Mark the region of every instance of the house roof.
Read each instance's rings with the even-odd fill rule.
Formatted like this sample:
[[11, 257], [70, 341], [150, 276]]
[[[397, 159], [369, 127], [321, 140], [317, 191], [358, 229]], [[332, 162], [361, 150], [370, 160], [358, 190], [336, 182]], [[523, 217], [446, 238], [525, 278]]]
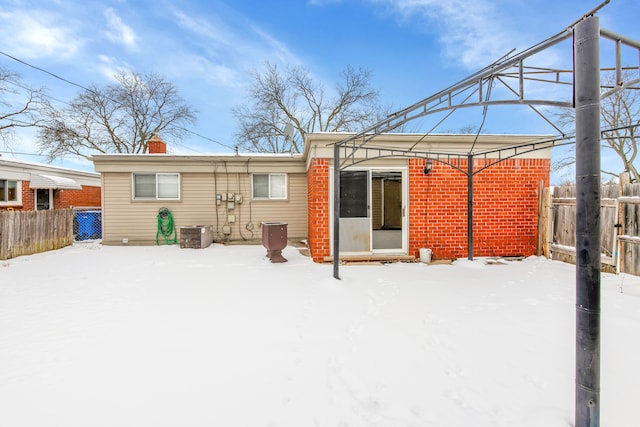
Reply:
[[157, 172], [169, 171], [176, 172], [204, 172], [209, 173], [214, 171], [232, 173], [242, 172], [246, 173], [259, 172], [280, 172], [305, 173], [305, 164], [301, 154], [263, 153], [247, 153], [243, 154], [227, 153], [187, 155], [181, 154], [100, 154], [92, 157], [96, 170], [100, 172], [146, 172], [150, 171]]
[[[146, 172], [151, 171], [160, 172], [164, 169], [176, 172], [211, 172], [215, 170], [226, 172], [242, 172], [246, 173], [270, 171], [305, 172], [311, 159], [320, 157], [332, 158], [334, 144], [354, 135], [353, 133], [329, 132], [306, 134], [304, 153], [299, 154], [279, 153], [238, 153], [192, 154], [100, 154], [92, 157], [97, 172]], [[436, 154], [451, 153], [466, 155], [472, 148], [477, 152], [499, 149], [548, 140], [551, 136], [545, 135], [437, 134], [428, 134], [388, 133], [378, 135], [366, 143], [369, 148], [381, 147], [385, 150], [391, 150], [397, 153], [403, 150], [415, 150], [415, 152]], [[521, 157], [550, 159], [551, 149], [544, 148], [537, 151], [519, 154]], [[354, 157], [366, 156], [371, 159], [368, 154], [361, 152]], [[363, 146], [362, 141], [357, 141], [354, 146]]]
[[[540, 144], [551, 139], [552, 135], [520, 134], [426, 134], [404, 133], [383, 133], [376, 135], [367, 135], [365, 139], [351, 140], [340, 149], [340, 157], [348, 157], [352, 160], [364, 160], [373, 161], [378, 158], [403, 157], [403, 153], [412, 154], [406, 157], [432, 157], [465, 156], [469, 154], [480, 154], [490, 152], [486, 158], [496, 158], [501, 157], [497, 150], [508, 150], [511, 155], [516, 149], [519, 158], [551, 159], [551, 147], [528, 151], [515, 148], [534, 143]], [[335, 132], [308, 133], [305, 139], [304, 157], [308, 164], [314, 157], [334, 158], [333, 149], [335, 144], [355, 135], [355, 133]]]
[[[554, 135], [528, 134], [428, 134], [405, 133], [384, 133], [376, 135], [366, 135], [366, 142], [360, 139], [349, 142], [345, 147], [381, 147], [399, 149], [410, 149], [422, 152], [436, 151], [467, 154], [473, 146], [474, 152], [507, 147], [549, 140]], [[319, 132], [307, 134], [305, 141], [305, 159], [312, 155], [310, 149], [328, 151], [333, 149], [333, 145], [355, 135], [354, 133], [338, 132]], [[549, 154], [539, 154], [535, 157], [547, 158]]]
[[101, 174], [94, 172], [90, 172], [21, 160], [0, 156], [0, 178], [31, 181], [30, 188], [76, 189], [81, 189], [83, 185], [101, 187]]

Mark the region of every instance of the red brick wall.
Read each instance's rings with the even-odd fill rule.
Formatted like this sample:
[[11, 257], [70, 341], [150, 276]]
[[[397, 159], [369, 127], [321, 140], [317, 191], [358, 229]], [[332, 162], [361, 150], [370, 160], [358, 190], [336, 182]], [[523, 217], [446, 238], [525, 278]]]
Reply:
[[[473, 176], [473, 256], [488, 256], [531, 255], [536, 253], [537, 247], [538, 202], [539, 182], [549, 187], [550, 160], [538, 159], [510, 159], [492, 166]], [[410, 208], [409, 227], [409, 254], [418, 256], [419, 248], [431, 248], [435, 259], [454, 259], [468, 256], [467, 217], [467, 176], [458, 170], [446, 165], [435, 162], [431, 174], [423, 175], [424, 159], [410, 159], [409, 164], [409, 204]], [[475, 168], [484, 165], [484, 160], [475, 160]], [[464, 159], [459, 166], [466, 171], [468, 162]]]
[[82, 186], [82, 190], [54, 190], [54, 205], [56, 209], [64, 209], [72, 207], [97, 207], [101, 206], [101, 187], [86, 186]]
[[35, 210], [35, 195], [34, 190], [29, 188], [30, 181], [22, 181], [22, 208], [16, 208], [16, 210]]
[[[474, 176], [474, 249], [474, 256], [488, 256], [531, 255], [537, 252], [538, 201], [539, 183], [541, 180], [545, 187], [549, 186], [550, 159], [510, 159], [490, 167]], [[419, 248], [432, 248], [434, 259], [453, 259], [467, 257], [467, 176], [460, 171], [447, 165], [434, 162], [432, 171], [426, 176], [423, 172], [425, 159], [409, 159], [409, 254], [419, 257]], [[309, 244], [314, 261], [323, 261], [324, 256], [330, 256], [329, 211], [329, 159], [313, 159], [308, 172], [308, 204]], [[466, 172], [467, 163], [465, 158], [459, 165]], [[475, 160], [475, 168], [484, 164], [484, 160]]]
[[315, 262], [322, 262], [325, 256], [330, 256], [330, 235], [329, 218], [330, 202], [329, 159], [312, 159], [307, 175], [308, 183], [308, 236], [310, 251]]

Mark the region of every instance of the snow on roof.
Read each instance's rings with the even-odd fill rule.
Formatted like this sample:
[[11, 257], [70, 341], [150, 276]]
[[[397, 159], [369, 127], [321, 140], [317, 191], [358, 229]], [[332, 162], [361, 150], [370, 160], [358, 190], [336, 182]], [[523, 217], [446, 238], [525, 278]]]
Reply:
[[21, 166], [27, 168], [56, 171], [69, 173], [80, 174], [84, 174], [90, 176], [98, 177], [101, 175], [97, 172], [85, 171], [81, 170], [34, 162], [18, 159], [7, 157], [0, 154], [0, 165], [4, 164], [10, 166]]

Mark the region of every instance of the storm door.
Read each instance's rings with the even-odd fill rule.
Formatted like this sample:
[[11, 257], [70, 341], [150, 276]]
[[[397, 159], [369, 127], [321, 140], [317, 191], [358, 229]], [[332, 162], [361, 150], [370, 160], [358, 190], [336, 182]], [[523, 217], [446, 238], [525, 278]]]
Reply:
[[400, 170], [369, 169], [371, 170], [349, 170], [341, 171], [340, 186], [340, 252], [368, 254], [401, 253], [406, 252], [405, 185], [403, 181], [404, 172]]
[[53, 199], [52, 190], [48, 189], [36, 189], [36, 210], [48, 210], [52, 209]]
[[340, 172], [340, 250], [344, 252], [371, 252], [371, 225], [369, 196], [370, 178], [370, 171], [364, 170], [348, 170]]

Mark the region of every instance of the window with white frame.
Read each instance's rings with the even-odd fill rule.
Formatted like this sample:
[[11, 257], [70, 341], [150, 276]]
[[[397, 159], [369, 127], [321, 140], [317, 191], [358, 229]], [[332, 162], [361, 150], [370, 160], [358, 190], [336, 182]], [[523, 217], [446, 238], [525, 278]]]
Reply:
[[255, 199], [283, 200], [287, 199], [287, 175], [283, 173], [268, 173], [262, 174], [258, 173], [252, 175], [252, 198]]
[[133, 199], [170, 200], [179, 200], [180, 196], [180, 174], [176, 173], [133, 173]]
[[0, 179], [0, 205], [15, 205], [21, 203], [21, 181], [4, 179]]

